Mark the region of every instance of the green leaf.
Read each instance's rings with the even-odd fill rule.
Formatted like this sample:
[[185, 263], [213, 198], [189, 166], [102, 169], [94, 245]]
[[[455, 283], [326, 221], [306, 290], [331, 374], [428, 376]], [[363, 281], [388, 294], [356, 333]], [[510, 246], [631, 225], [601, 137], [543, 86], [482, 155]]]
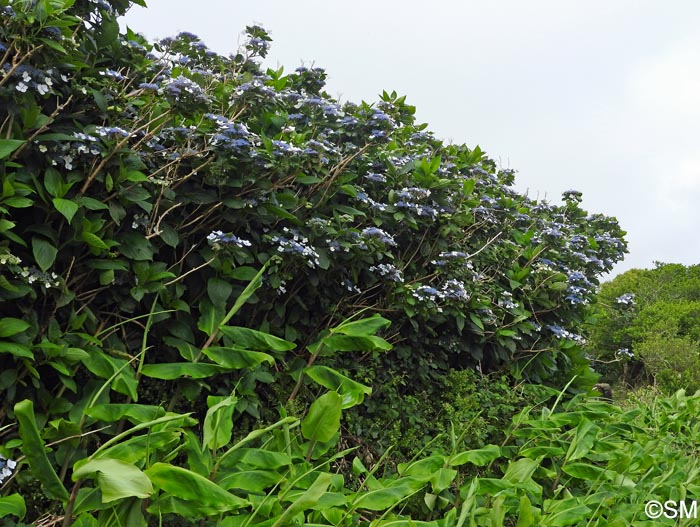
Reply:
[[562, 467], [562, 471], [574, 477], [587, 481], [595, 481], [604, 475], [606, 469], [586, 463], [567, 463]]
[[328, 392], [312, 403], [307, 415], [301, 424], [301, 430], [304, 437], [309, 440], [319, 442], [325, 442], [330, 441], [339, 430], [342, 410], [342, 397], [335, 392]]
[[243, 350], [232, 347], [217, 347], [213, 346], [202, 350], [202, 353], [221, 366], [227, 369], [238, 369], [253, 368], [264, 362], [268, 362], [270, 364], [274, 364], [274, 358], [266, 353], [247, 350]]
[[535, 525], [535, 518], [534, 509], [530, 501], [527, 496], [521, 496], [519, 506], [518, 519], [516, 527], [530, 527]]
[[77, 461], [71, 479], [76, 482], [94, 475], [101, 492], [103, 504], [127, 497], [136, 497], [144, 499], [150, 497], [154, 491], [151, 481], [140, 469], [133, 465], [117, 459], [105, 458], [100, 458], [87, 461], [83, 463]]
[[235, 326], [223, 326], [219, 328], [222, 333], [231, 340], [236, 348], [253, 350], [283, 352], [288, 351], [297, 347], [294, 343], [266, 333], [248, 328]]
[[27, 459], [33, 474], [41, 483], [48, 498], [67, 502], [69, 494], [61, 482], [53, 468], [47, 456], [40, 432], [37, 426], [34, 411], [33, 402], [29, 400], [24, 400], [14, 405], [14, 412], [19, 425], [19, 434], [22, 441], [21, 449]]
[[25, 358], [32, 360], [35, 358], [33, 353], [30, 348], [22, 344], [12, 342], [0, 341], [0, 353], [8, 353], [16, 357]]
[[12, 336], [25, 331], [30, 327], [30, 324], [20, 319], [9, 317], [4, 318], [0, 319], [0, 337], [7, 337]]
[[206, 414], [203, 427], [203, 446], [212, 450], [216, 450], [224, 446], [230, 442], [232, 433], [233, 421], [233, 414], [238, 398], [233, 395], [226, 397], [207, 396], [207, 403], [209, 408]]
[[4, 159], [8, 157], [11, 153], [18, 149], [20, 146], [26, 142], [25, 140], [5, 139], [0, 141], [0, 159]]
[[291, 519], [299, 513], [314, 507], [327, 491], [328, 487], [332, 483], [333, 474], [323, 472], [317, 478], [312, 485], [289, 506], [278, 520], [274, 523], [272, 527], [286, 526], [292, 524]]
[[163, 463], [158, 462], [145, 471], [152, 482], [162, 490], [177, 498], [215, 508], [219, 512], [224, 512], [236, 510], [251, 504], [247, 501], [235, 496], [208, 479], [187, 469]]
[[187, 377], [194, 379], [206, 378], [231, 370], [215, 364], [197, 363], [185, 362], [187, 363], [176, 363], [148, 364], [142, 367], [142, 374], [148, 377], [166, 380], [172, 380]]
[[341, 352], [348, 351], [384, 351], [392, 349], [392, 345], [382, 338], [374, 336], [365, 337], [344, 335], [331, 335], [323, 338], [321, 342], [315, 343], [308, 347], [314, 352], [317, 346], [322, 343], [324, 348], [320, 354], [327, 355], [337, 351]]
[[567, 452], [565, 459], [568, 462], [583, 458], [590, 452], [593, 447], [600, 428], [591, 421], [589, 419], [583, 418], [576, 428], [576, 434], [573, 439]]
[[113, 422], [126, 418], [134, 424], [151, 421], [165, 415], [165, 411], [162, 407], [153, 405], [131, 404], [100, 404], [87, 409], [83, 412], [89, 416], [100, 421]]
[[52, 200], [55, 207], [67, 220], [70, 225], [73, 217], [79, 208], [78, 204], [70, 200], [59, 198], [55, 198]]
[[12, 197], [4, 199], [2, 203], [8, 207], [17, 208], [26, 208], [31, 207], [34, 203], [34, 201], [28, 198], [14, 196], [16, 197]]
[[353, 508], [379, 511], [391, 509], [407, 497], [414, 493], [422, 487], [423, 483], [408, 479], [402, 479], [400, 483], [391, 487], [379, 489], [361, 493], [352, 504]]
[[58, 251], [56, 247], [50, 243], [42, 239], [34, 237], [32, 240], [32, 248], [34, 257], [37, 264], [42, 271], [46, 272], [53, 264], [57, 255]]
[[362, 403], [365, 395], [371, 395], [372, 388], [357, 382], [328, 367], [318, 365], [309, 367], [305, 370], [305, 374], [322, 386], [330, 390], [338, 392], [342, 397], [342, 408], [346, 409]]
[[469, 463], [479, 466], [485, 466], [502, 455], [500, 447], [493, 445], [487, 445], [486, 447], [462, 452], [449, 459], [449, 466], [457, 466]]
[[64, 182], [60, 172], [56, 169], [51, 167], [46, 169], [43, 180], [44, 186], [49, 194], [54, 197], [62, 198], [65, 193], [63, 189]]
[[228, 322], [248, 300], [262, 284], [262, 277], [269, 265], [269, 261], [267, 261], [238, 297], [232, 307], [220, 323], [220, 327], [226, 325]]
[[343, 323], [332, 329], [330, 333], [339, 333], [345, 335], [362, 337], [375, 335], [377, 331], [389, 327], [391, 321], [384, 318], [377, 314], [376, 314], [368, 318]]
[[23, 519], [26, 514], [26, 508], [24, 498], [19, 494], [15, 493], [15, 494], [0, 498], [0, 518], [10, 515], [18, 516], [20, 520]]
[[98, 249], [105, 250], [109, 250], [109, 246], [98, 236], [92, 233], [84, 230], [81, 234], [81, 239], [93, 248]]
[[211, 277], [207, 283], [207, 291], [209, 298], [214, 306], [224, 308], [228, 299], [231, 294], [233, 287], [231, 283], [225, 280], [215, 277]]
[[154, 248], [150, 241], [146, 239], [144, 235], [134, 232], [128, 232], [120, 240], [120, 244], [119, 249], [122, 254], [128, 258], [139, 261], [152, 260], [154, 253]]
[[238, 472], [227, 472], [221, 479], [216, 481], [218, 485], [227, 490], [232, 489], [237, 489], [255, 493], [261, 493], [277, 485], [282, 479], [282, 474], [266, 470], [246, 470]]

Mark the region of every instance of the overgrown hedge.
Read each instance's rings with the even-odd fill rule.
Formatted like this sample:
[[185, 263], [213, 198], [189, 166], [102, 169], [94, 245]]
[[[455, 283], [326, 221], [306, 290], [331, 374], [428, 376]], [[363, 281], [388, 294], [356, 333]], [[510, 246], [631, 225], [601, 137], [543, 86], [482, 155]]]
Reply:
[[[329, 472], [338, 440], [341, 409], [358, 408], [342, 440], [361, 432], [373, 418], [411, 426], [431, 436], [444, 402], [459, 416], [470, 404], [435, 393], [450, 370], [506, 371], [530, 382], [576, 377], [584, 386], [592, 373], [581, 349], [581, 332], [601, 274], [621, 259], [627, 247], [616, 219], [582, 210], [580, 192], [567, 191], [560, 205], [535, 200], [512, 189], [515, 173], [500, 169], [477, 147], [445, 144], [414, 119], [414, 108], [394, 93], [384, 93], [376, 103], [339, 103], [323, 91], [325, 71], [303, 67], [290, 74], [261, 67], [271, 40], [263, 28], [249, 25], [241, 52], [227, 58], [212, 52], [189, 32], [153, 44], [130, 31], [120, 35], [116, 18], [132, 4], [125, 0], [0, 0], [0, 357], [0, 426], [8, 435], [1, 454], [30, 467], [11, 481], [24, 494], [39, 482], [44, 490], [31, 498], [33, 512], [60, 505], [68, 521], [81, 510], [83, 526], [132, 518], [138, 525], [172, 512], [193, 521], [241, 510], [225, 525], [281, 524], [308, 511], [304, 507], [331, 487], [345, 496], [344, 484]], [[219, 455], [232, 456], [251, 440], [255, 458], [287, 449], [284, 464], [296, 477], [281, 483], [268, 474], [239, 492], [238, 465], [220, 473]], [[389, 511], [427, 482], [407, 479], [383, 499], [353, 497], [341, 520], [357, 524], [361, 509]], [[406, 396], [439, 406], [418, 420], [401, 405]], [[204, 502], [171, 482], [181, 477], [207, 492]], [[268, 510], [259, 496], [280, 484], [280, 494]], [[377, 456], [387, 452], [386, 438], [376, 437]], [[309, 521], [333, 521], [318, 511]], [[126, 489], [110, 481], [137, 481]], [[448, 490], [440, 479], [432, 489]]]

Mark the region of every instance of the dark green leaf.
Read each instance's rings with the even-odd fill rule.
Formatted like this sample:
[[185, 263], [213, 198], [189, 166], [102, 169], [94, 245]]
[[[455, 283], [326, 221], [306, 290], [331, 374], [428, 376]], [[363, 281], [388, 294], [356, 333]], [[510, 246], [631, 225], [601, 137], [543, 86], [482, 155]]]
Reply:
[[49, 242], [40, 238], [33, 237], [32, 240], [32, 249], [35, 260], [40, 269], [45, 272], [53, 265], [58, 252], [57, 248]]
[[4, 139], [0, 141], [0, 159], [4, 159], [8, 157], [11, 153], [18, 149], [18, 148], [27, 141], [24, 140]]
[[70, 200], [59, 198], [53, 198], [53, 203], [55, 207], [67, 220], [70, 225], [73, 217], [79, 208], [78, 204]]
[[309, 409], [308, 413], [301, 425], [301, 430], [304, 437], [309, 440], [319, 442], [326, 442], [331, 440], [338, 431], [340, 427], [340, 421], [342, 410], [342, 397], [335, 392], [328, 392], [314, 401]]
[[56, 473], [47, 456], [40, 432], [38, 428], [34, 412], [33, 402], [29, 400], [24, 400], [14, 405], [14, 412], [19, 424], [19, 434], [22, 441], [22, 451], [26, 457], [32, 470], [33, 475], [40, 481], [47, 497], [65, 502], [69, 499], [69, 495]]

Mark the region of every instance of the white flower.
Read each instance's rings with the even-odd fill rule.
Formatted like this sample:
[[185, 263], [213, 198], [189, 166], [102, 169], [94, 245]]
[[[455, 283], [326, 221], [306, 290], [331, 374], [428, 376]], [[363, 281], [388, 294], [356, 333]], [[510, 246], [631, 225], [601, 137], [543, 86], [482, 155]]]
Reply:
[[47, 85], [43, 84], [39, 84], [38, 86], [37, 84], [37, 90], [40, 95], [44, 95], [44, 94], [48, 93], [49, 89]]
[[40, 152], [44, 153], [48, 151], [48, 148], [44, 145], [39, 145], [38, 149], [39, 149]]
[[23, 82], [21, 82], [16, 85], [16, 90], [22, 93], [24, 93], [27, 91], [28, 87], [28, 85]]

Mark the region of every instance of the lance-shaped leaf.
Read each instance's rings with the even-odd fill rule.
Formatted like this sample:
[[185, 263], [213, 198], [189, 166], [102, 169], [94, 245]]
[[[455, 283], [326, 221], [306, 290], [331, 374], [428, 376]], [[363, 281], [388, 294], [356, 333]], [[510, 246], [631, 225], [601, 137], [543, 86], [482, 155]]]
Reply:
[[330, 441], [340, 428], [340, 421], [342, 410], [342, 398], [337, 392], [328, 392], [313, 402], [307, 415], [301, 424], [301, 430], [304, 437], [309, 440], [317, 442], [325, 442]]
[[372, 388], [357, 382], [326, 366], [312, 366], [304, 370], [306, 374], [317, 383], [331, 390], [336, 391], [342, 395], [342, 408], [346, 409], [359, 404], [363, 402], [365, 395], [371, 395]]
[[235, 496], [208, 479], [187, 469], [158, 462], [145, 471], [153, 483], [163, 491], [174, 497], [187, 501], [191, 501], [203, 506], [212, 508], [219, 512], [225, 512], [239, 509], [249, 505], [248, 501]]
[[207, 404], [210, 406], [205, 417], [203, 428], [203, 445], [211, 450], [215, 450], [229, 443], [231, 439], [233, 423], [233, 414], [238, 398], [233, 395], [229, 396], [219, 397], [211, 396], [207, 397]]
[[142, 471], [135, 466], [118, 459], [104, 458], [100, 458], [76, 463], [72, 477], [73, 481], [94, 477], [101, 492], [103, 504], [129, 497], [147, 498], [152, 495], [154, 491], [151, 481]]
[[19, 434], [22, 440], [22, 445], [21, 449], [28, 461], [34, 475], [43, 485], [46, 496], [52, 499], [56, 499], [66, 502], [70, 496], [58, 477], [46, 454], [45, 448], [37, 425], [33, 407], [33, 402], [29, 400], [23, 400], [15, 405], [14, 409], [15, 415], [19, 423]]

